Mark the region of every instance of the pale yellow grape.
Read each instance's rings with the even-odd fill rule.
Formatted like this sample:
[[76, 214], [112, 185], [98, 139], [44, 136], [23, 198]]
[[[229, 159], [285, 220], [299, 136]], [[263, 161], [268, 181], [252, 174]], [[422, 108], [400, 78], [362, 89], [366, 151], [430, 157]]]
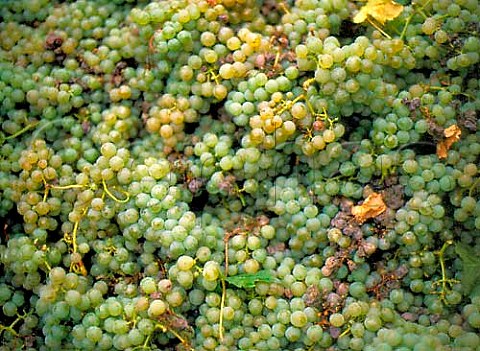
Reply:
[[254, 116], [249, 119], [249, 123], [250, 127], [254, 129], [257, 128], [261, 128], [263, 125], [263, 121], [259, 114]]
[[329, 129], [328, 129], [323, 132], [323, 139], [325, 143], [330, 143], [334, 141], [335, 139], [335, 134], [333, 130]]
[[150, 305], [147, 311], [149, 317], [154, 318], [158, 317], [165, 313], [167, 309], [167, 304], [163, 301], [158, 299], [156, 300], [151, 301]]
[[218, 84], [214, 86], [213, 91], [213, 95], [216, 99], [221, 100], [225, 99], [228, 93], [228, 89], [225, 86], [221, 84]]
[[311, 141], [315, 149], [319, 150], [323, 150], [325, 148], [326, 144], [323, 137], [319, 135], [317, 135], [313, 137]]
[[260, 128], [255, 128], [250, 132], [250, 139], [256, 143], [262, 143], [265, 137], [265, 132]]
[[227, 48], [232, 51], [237, 50], [241, 47], [242, 42], [241, 41], [238, 37], [232, 37], [228, 39], [226, 43]]
[[195, 261], [192, 257], [184, 255], [182, 256], [180, 256], [177, 260], [177, 265], [180, 270], [185, 271], [189, 270], [195, 265]]
[[292, 117], [293, 117], [297, 119], [303, 119], [307, 114], [307, 108], [303, 102], [297, 102], [291, 107], [291, 111]]
[[295, 132], [296, 128], [296, 126], [294, 122], [292, 121], [285, 121], [283, 124], [283, 130], [284, 130], [286, 135], [291, 135]]
[[169, 125], [162, 125], [160, 128], [160, 135], [164, 138], [170, 138], [173, 134], [173, 128]]
[[220, 65], [219, 74], [223, 79], [230, 79], [234, 77], [236, 72], [235, 73], [235, 69], [232, 64], [228, 63], [226, 63], [221, 66]]

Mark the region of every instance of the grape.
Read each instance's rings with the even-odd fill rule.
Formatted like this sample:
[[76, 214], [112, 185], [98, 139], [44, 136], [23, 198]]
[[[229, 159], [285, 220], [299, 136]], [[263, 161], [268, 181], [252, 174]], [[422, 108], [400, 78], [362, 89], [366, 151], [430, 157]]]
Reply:
[[14, 316], [17, 312], [17, 306], [11, 301], [9, 301], [5, 303], [2, 308], [3, 313], [7, 316], [10, 317]]
[[80, 304], [81, 298], [81, 294], [76, 290], [68, 290], [65, 294], [65, 301], [71, 306], [77, 306]]
[[439, 179], [439, 183], [440, 187], [443, 191], [452, 191], [455, 185], [455, 181], [452, 176], [446, 175]]
[[113, 316], [117, 316], [121, 314], [122, 312], [122, 304], [118, 301], [116, 301], [112, 299], [108, 300], [107, 301], [107, 307], [109, 314]]
[[146, 295], [156, 292], [157, 288], [155, 281], [151, 278], [150, 277], [146, 277], [140, 282], [140, 286]]
[[53, 285], [60, 285], [64, 281], [66, 277], [66, 273], [63, 268], [59, 267], [55, 267], [50, 271], [49, 275]]
[[307, 321], [307, 317], [303, 311], [295, 311], [291, 314], [290, 318], [291, 324], [296, 327], [299, 328], [300, 328], [306, 325], [308, 320]]
[[144, 337], [141, 332], [137, 329], [133, 329], [128, 332], [128, 337], [130, 344], [135, 345], [139, 345], [143, 343], [145, 338]]
[[305, 117], [307, 114], [307, 108], [304, 103], [297, 102], [292, 106], [291, 111], [292, 116], [297, 119], [301, 119]]
[[87, 328], [86, 333], [86, 337], [93, 342], [98, 343], [102, 338], [102, 331], [99, 327], [95, 326], [90, 326], [92, 327]]
[[354, 282], [350, 285], [349, 290], [350, 294], [354, 297], [360, 298], [360, 297], [364, 296], [366, 292], [366, 288], [364, 284], [361, 282]]
[[480, 313], [478, 312], [474, 312], [468, 316], [467, 320], [470, 325], [475, 328], [479, 328], [478, 327], [480, 324]]
[[182, 256], [178, 258], [177, 263], [178, 268], [183, 271], [186, 271], [191, 269], [195, 263], [195, 261], [192, 257], [186, 256]]
[[288, 340], [292, 342], [299, 340], [301, 336], [301, 330], [295, 327], [288, 327], [285, 332], [285, 336], [287, 339]]
[[148, 315], [153, 318], [157, 317], [166, 312], [167, 306], [165, 302], [161, 300], [155, 300], [151, 302], [149, 307], [148, 308]]
[[[476, 162], [480, 153], [477, 131], [478, 87], [475, 71], [479, 48], [476, 1], [431, 2], [420, 16], [410, 16], [399, 40], [386, 25], [383, 34], [364, 20], [365, 31], [343, 30], [342, 23], [351, 15], [344, 1], [255, 2], [251, 1], [136, 3], [124, 0], [72, 1], [59, 4], [39, 0], [7, 3], [2, 6], [0, 84], [2, 131], [0, 138], [0, 211], [2, 215], [0, 299], [2, 303], [4, 349], [15, 349], [27, 342], [35, 349], [161, 349], [173, 343], [192, 349], [290, 349], [333, 348], [360, 350], [394, 349], [477, 348], [479, 341], [471, 330], [478, 327], [475, 288], [468, 296], [457, 289], [465, 287], [465, 260], [457, 246], [460, 242], [477, 251], [476, 230], [480, 229]], [[381, 194], [387, 210], [361, 221], [352, 209], [373, 192]], [[448, 139], [443, 130], [456, 123], [462, 135], [448, 147], [446, 159], [437, 157], [437, 146]], [[439, 277], [461, 280], [452, 286], [439, 284]], [[242, 283], [237, 286], [228, 280], [235, 277]]]
[[341, 327], [345, 322], [344, 316], [342, 314], [338, 313], [334, 313], [330, 315], [329, 320], [332, 326], [337, 327]]
[[371, 331], [376, 331], [381, 328], [382, 324], [380, 318], [379, 318], [376, 316], [367, 316], [364, 322], [364, 323], [366, 330]]
[[436, 30], [437, 24], [435, 19], [430, 17], [430, 18], [425, 19], [424, 23], [422, 25], [422, 30], [425, 34], [430, 35], [434, 34], [435, 30]]

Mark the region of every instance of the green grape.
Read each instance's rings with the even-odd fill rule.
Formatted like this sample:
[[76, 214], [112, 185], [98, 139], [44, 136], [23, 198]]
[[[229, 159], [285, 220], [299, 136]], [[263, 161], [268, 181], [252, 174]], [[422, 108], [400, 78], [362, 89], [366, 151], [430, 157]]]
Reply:
[[360, 298], [364, 296], [366, 292], [366, 288], [364, 283], [360, 282], [352, 282], [354, 283], [350, 284], [349, 291], [350, 295], [354, 296], [352, 297]]
[[137, 329], [131, 329], [128, 333], [128, 340], [131, 345], [140, 345], [144, 342], [145, 338], [143, 334]]
[[152, 300], [148, 309], [148, 315], [153, 318], [160, 316], [165, 313], [167, 309], [167, 305], [164, 301], [160, 300]]
[[417, 161], [408, 159], [410, 160], [405, 160], [402, 166], [402, 167], [404, 171], [410, 174], [414, 174], [417, 173], [418, 169], [418, 165]]
[[103, 334], [101, 328], [100, 328], [96, 326], [91, 326], [86, 329], [86, 334], [85, 336], [90, 340], [95, 343], [98, 343], [102, 338]]
[[444, 175], [439, 179], [439, 183], [440, 187], [443, 191], [450, 191], [454, 189], [455, 185], [455, 181], [452, 176], [448, 175]]
[[358, 72], [361, 68], [361, 59], [357, 56], [352, 56], [348, 57], [345, 63], [347, 70], [349, 70], [351, 72]]
[[329, 320], [330, 324], [335, 327], [340, 327], [344, 325], [345, 321], [345, 319], [343, 315], [339, 313], [334, 313], [330, 315]]
[[480, 314], [478, 311], [470, 314], [467, 318], [467, 320], [468, 324], [475, 328], [478, 328], [480, 324]]
[[65, 294], [65, 301], [71, 306], [78, 306], [80, 303], [81, 299], [81, 295], [79, 291], [75, 290], [68, 290]]
[[107, 308], [110, 315], [115, 316], [119, 316], [122, 312], [123, 308], [122, 304], [118, 301], [111, 299], [110, 299], [106, 301], [107, 303]]
[[17, 305], [11, 301], [7, 301], [2, 307], [3, 314], [8, 317], [12, 317], [16, 315], [17, 311]]
[[302, 334], [301, 333], [301, 329], [296, 328], [291, 326], [292, 327], [288, 327], [285, 331], [285, 337], [291, 342], [293, 342], [299, 340]]
[[466, 332], [466, 333], [455, 338], [454, 344], [458, 347], [462, 347], [474, 349], [480, 345], [480, 339], [478, 335], [478, 334], [471, 332]]
[[61, 301], [54, 303], [52, 310], [52, 315], [60, 320], [63, 320], [67, 318], [69, 314], [70, 313], [68, 304], [65, 302]]
[[382, 324], [382, 323], [379, 317], [377, 316], [367, 316], [364, 321], [364, 325], [366, 329], [366, 330], [375, 332], [376, 331], [381, 328]]
[[220, 272], [220, 268], [217, 262], [211, 261], [209, 261], [205, 263], [203, 270], [203, 277], [208, 281], [214, 281], [218, 279]]
[[294, 118], [298, 119], [302, 119], [306, 117], [308, 111], [307, 108], [304, 103], [300, 102], [296, 102], [291, 108], [291, 113]]
[[323, 331], [321, 327], [317, 325], [311, 325], [313, 326], [309, 326], [306, 332], [306, 335], [311, 341], [316, 342], [322, 339]]
[[156, 283], [153, 278], [147, 277], [146, 277], [140, 282], [140, 286], [145, 294], [149, 295], [157, 291], [157, 288]]
[[308, 320], [307, 317], [303, 311], [294, 311], [290, 316], [290, 321], [292, 325], [298, 328], [301, 328], [306, 325]]

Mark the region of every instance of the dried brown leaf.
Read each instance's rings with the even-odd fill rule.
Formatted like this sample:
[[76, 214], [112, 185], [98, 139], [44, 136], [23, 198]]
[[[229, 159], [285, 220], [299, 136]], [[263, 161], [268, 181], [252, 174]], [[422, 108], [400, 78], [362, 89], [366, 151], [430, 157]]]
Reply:
[[367, 197], [361, 205], [353, 206], [351, 211], [354, 216], [356, 221], [360, 224], [364, 222], [368, 219], [376, 217], [385, 211], [387, 207], [385, 203], [381, 194], [374, 192]]
[[437, 156], [441, 159], [446, 158], [447, 156], [448, 151], [452, 145], [460, 139], [461, 133], [461, 129], [455, 124], [445, 129], [443, 133], [445, 138], [438, 143], [437, 146]]

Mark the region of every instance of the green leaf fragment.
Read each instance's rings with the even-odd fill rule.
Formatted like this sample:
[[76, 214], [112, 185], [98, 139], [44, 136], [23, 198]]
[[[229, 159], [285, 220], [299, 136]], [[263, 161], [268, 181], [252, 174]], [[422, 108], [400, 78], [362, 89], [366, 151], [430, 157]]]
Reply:
[[257, 282], [264, 282], [268, 283], [273, 282], [275, 278], [273, 276], [270, 272], [265, 270], [258, 271], [260, 272], [249, 274], [240, 274], [235, 276], [227, 277], [226, 280], [229, 283], [234, 285], [239, 288], [254, 288]]
[[461, 281], [462, 285], [465, 290], [465, 294], [468, 295], [474, 287], [476, 283], [480, 282], [480, 260], [477, 253], [472, 248], [465, 244], [457, 243], [455, 246], [455, 251], [462, 261], [463, 266], [462, 277]]

